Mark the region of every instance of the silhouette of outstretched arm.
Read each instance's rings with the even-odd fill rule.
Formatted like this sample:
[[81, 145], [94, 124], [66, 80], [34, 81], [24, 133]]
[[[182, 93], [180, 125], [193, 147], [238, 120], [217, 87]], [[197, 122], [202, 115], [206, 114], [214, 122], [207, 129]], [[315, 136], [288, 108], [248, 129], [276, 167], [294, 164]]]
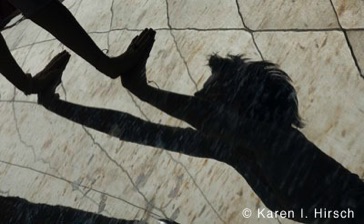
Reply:
[[65, 51], [60, 53], [52, 59], [44, 69], [33, 77], [29, 74], [24, 72], [17, 63], [13, 57], [6, 44], [5, 40], [0, 33], [0, 73], [4, 75], [6, 79], [10, 81], [15, 87], [22, 91], [26, 94], [38, 93], [44, 89], [52, 82], [60, 76], [60, 67], [62, 67], [62, 62], [67, 64], [68, 60], [58, 60], [61, 58], [66, 58], [69, 54]]
[[[246, 148], [251, 144], [253, 140], [257, 140], [254, 151], [260, 145], [260, 140], [253, 136], [266, 136], [272, 141], [279, 142], [279, 138], [282, 140], [281, 144], [285, 144], [287, 138], [292, 137], [293, 132], [287, 132], [272, 124], [268, 124], [243, 117], [231, 112], [226, 108], [214, 103], [198, 97], [180, 94], [158, 89], [148, 85], [145, 79], [145, 70], [141, 70], [132, 72], [126, 76], [122, 76], [122, 84], [135, 95], [140, 99], [154, 106], [164, 112], [176, 118], [186, 122], [207, 136], [218, 138], [225, 142], [229, 142], [229, 144]], [[265, 144], [261, 147], [263, 153], [265, 150]]]
[[[207, 136], [217, 138], [221, 141], [234, 147], [232, 156], [223, 161], [233, 167], [245, 178], [256, 193], [272, 211], [291, 210], [298, 214], [303, 208], [304, 213], [303, 217], [294, 217], [294, 220], [302, 222], [313, 222], [316, 218], [312, 211], [316, 208], [326, 208], [334, 210], [346, 209], [350, 206], [359, 213], [363, 211], [361, 199], [355, 199], [353, 189], [359, 189], [363, 192], [364, 186], [358, 175], [353, 174], [332, 158], [323, 152], [296, 129], [291, 127], [281, 127], [276, 123], [263, 122], [240, 116], [237, 112], [233, 113], [224, 107], [197, 97], [178, 94], [154, 88], [147, 85], [144, 68], [140, 65], [139, 69], [122, 77], [122, 84], [140, 99], [154, 106], [172, 116], [187, 122]], [[347, 203], [351, 200], [357, 200], [352, 206]], [[338, 197], [346, 193], [344, 198]]]
[[68, 207], [56, 205], [56, 206], [44, 204], [37, 204], [29, 202], [24, 199], [16, 197], [6, 197], [0, 196], [0, 223], [65, 223], [74, 224], [78, 223], [101, 224], [145, 224], [147, 223], [142, 221], [136, 220], [126, 220], [107, 217], [99, 214], [84, 211]]
[[208, 138], [203, 135], [199, 132], [190, 128], [184, 128], [174, 127], [152, 123], [133, 116], [127, 113], [107, 109], [88, 107], [64, 101], [53, 97], [51, 100], [43, 101], [42, 103], [45, 108], [67, 119], [85, 126], [129, 142], [156, 147], [197, 157], [206, 157], [211, 158], [213, 152], [209, 151], [214, 145], [219, 144], [216, 140]]
[[26, 17], [50, 33], [61, 42], [92, 65], [101, 72], [111, 78], [115, 79], [135, 66], [144, 55], [144, 51], [132, 51], [128, 50], [119, 56], [114, 57], [110, 57], [104, 54], [78, 22], [69, 10], [58, 0], [45, 1], [33, 0], [21, 1], [23, 0], [7, 0], [13, 5], [21, 11], [24, 15]]

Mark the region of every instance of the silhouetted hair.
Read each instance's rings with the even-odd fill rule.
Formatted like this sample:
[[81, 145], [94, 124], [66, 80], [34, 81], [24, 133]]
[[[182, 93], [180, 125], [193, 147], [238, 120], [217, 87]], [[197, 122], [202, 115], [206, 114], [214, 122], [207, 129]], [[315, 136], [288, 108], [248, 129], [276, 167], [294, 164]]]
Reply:
[[281, 70], [273, 63], [265, 61], [260, 61], [254, 62], [244, 58], [240, 55], [235, 56], [229, 55], [225, 59], [215, 54], [209, 57], [209, 65], [213, 74], [218, 73], [218, 79], [215, 83], [214, 91], [218, 93], [218, 100], [227, 106], [233, 106], [238, 108], [240, 114], [244, 116], [262, 121], [273, 122], [279, 125], [288, 126], [293, 125], [298, 128], [302, 128], [304, 125], [299, 115], [298, 108], [298, 102], [295, 89], [291, 84], [291, 79], [285, 72]]

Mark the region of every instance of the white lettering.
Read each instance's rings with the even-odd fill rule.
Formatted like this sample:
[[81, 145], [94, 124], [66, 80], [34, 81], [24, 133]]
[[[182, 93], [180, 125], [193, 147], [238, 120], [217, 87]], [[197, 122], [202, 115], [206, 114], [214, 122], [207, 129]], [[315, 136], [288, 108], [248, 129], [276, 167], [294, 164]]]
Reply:
[[265, 209], [265, 208], [261, 209], [258, 209], [258, 218], [266, 218], [263, 213]]
[[295, 217], [294, 211], [276, 211], [274, 212], [265, 208], [260, 208], [262, 209], [258, 209], [257, 217], [260, 218], [267, 218], [271, 219], [276, 218], [286, 218], [291, 219]]
[[330, 218], [339, 219], [347, 219], [354, 218], [355, 215], [353, 210], [349, 209], [340, 211], [341, 210], [328, 210], [325, 208], [314, 209], [314, 217], [317, 218], [326, 219]]

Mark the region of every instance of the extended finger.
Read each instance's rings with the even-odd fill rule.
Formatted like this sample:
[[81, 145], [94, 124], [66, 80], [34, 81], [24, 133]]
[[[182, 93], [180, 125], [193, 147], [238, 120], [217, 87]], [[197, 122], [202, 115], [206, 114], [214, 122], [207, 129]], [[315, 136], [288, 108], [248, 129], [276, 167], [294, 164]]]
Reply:
[[154, 30], [150, 29], [148, 29], [141, 37], [139, 41], [139, 46], [138, 48], [142, 51], [153, 46], [155, 40], [155, 36], [156, 32]]
[[155, 36], [155, 31], [151, 29], [149, 29], [149, 30], [145, 32], [143, 36], [142, 35], [138, 42], [138, 48], [141, 47], [139, 48], [144, 48], [148, 46], [154, 42]]
[[150, 36], [150, 29], [147, 28], [143, 30], [141, 34], [140, 34], [138, 39], [136, 40], [135, 45], [138, 47], [143, 44], [144, 41], [145, 43], [145, 39], [148, 38], [149, 34]]
[[56, 57], [53, 57], [51, 61], [48, 63], [44, 69], [48, 69], [52, 68], [56, 66], [58, 66], [59, 62], [60, 61], [64, 61], [65, 59], [68, 63], [69, 57], [70, 59], [70, 54], [65, 50], [63, 51], [55, 56]]

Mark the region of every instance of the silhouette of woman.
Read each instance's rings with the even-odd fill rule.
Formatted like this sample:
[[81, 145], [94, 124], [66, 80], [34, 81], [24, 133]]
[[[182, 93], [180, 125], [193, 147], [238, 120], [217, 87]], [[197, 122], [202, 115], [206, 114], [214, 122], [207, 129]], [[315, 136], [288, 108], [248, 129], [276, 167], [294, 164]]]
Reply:
[[[287, 74], [269, 62], [252, 62], [244, 59], [240, 56], [231, 56], [223, 58], [213, 54], [209, 60], [212, 74], [201, 90], [190, 96], [164, 91], [148, 86], [145, 73], [145, 65], [153, 43], [154, 31], [150, 30], [134, 39], [128, 49], [133, 49], [141, 45], [139, 49], [148, 53], [133, 70], [122, 76], [122, 84], [139, 98], [172, 116], [185, 121], [196, 129], [165, 126], [144, 121], [129, 114], [111, 110], [81, 106], [58, 99], [54, 92], [60, 80], [47, 90], [38, 95], [39, 103], [51, 111], [70, 120], [119, 138], [123, 140], [156, 147], [193, 156], [215, 159], [231, 166], [244, 177], [253, 190], [270, 210], [279, 214], [290, 212], [290, 219], [304, 223], [361, 223], [364, 219], [364, 184], [357, 175], [352, 173], [313, 144], [297, 129], [303, 126], [298, 111], [298, 103], [295, 91]], [[340, 212], [341, 216], [332, 216], [335, 214]]]

